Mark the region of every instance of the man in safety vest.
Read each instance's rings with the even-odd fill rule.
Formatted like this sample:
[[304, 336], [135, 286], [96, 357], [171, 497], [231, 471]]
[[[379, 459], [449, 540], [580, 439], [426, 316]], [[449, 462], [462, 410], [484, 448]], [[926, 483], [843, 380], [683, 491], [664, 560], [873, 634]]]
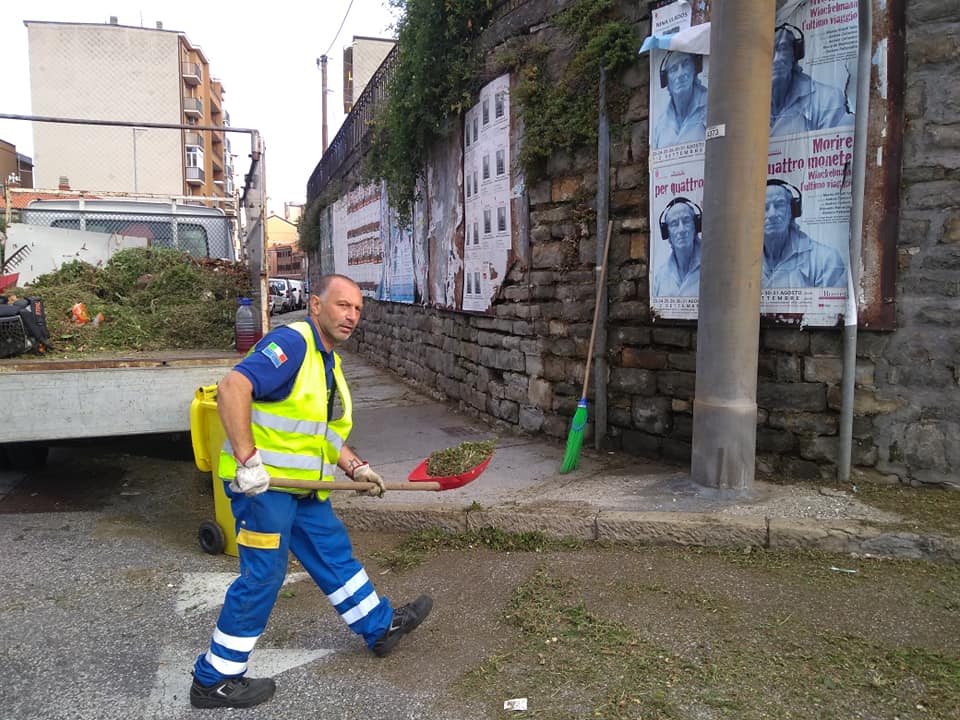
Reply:
[[[236, 522], [241, 573], [228, 589], [208, 651], [197, 657], [189, 699], [194, 707], [250, 707], [271, 699], [277, 685], [272, 678], [245, 678], [248, 658], [265, 627], [285, 577], [289, 551], [294, 554], [348, 625], [378, 657], [388, 654], [403, 635], [416, 628], [432, 610], [432, 600], [425, 595], [397, 609], [377, 594], [363, 567], [353, 556], [350, 539], [327, 499], [329, 492], [269, 486], [271, 477], [331, 481], [338, 466], [353, 480], [374, 484], [366, 493], [382, 497], [385, 487], [382, 478], [345, 444], [352, 426], [352, 400], [334, 348], [349, 338], [360, 320], [363, 295], [354, 281], [340, 274], [322, 277], [310, 296], [308, 319], [270, 331], [218, 385], [218, 410], [226, 435], [218, 466]], [[338, 395], [342, 414], [332, 411]]]

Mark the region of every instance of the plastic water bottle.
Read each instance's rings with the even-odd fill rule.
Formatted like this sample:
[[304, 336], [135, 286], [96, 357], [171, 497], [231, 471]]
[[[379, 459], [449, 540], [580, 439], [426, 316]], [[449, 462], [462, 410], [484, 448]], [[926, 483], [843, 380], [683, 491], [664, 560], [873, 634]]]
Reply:
[[252, 300], [248, 298], [239, 298], [235, 322], [235, 346], [238, 353], [246, 353], [262, 336], [260, 325], [256, 321], [252, 308]]

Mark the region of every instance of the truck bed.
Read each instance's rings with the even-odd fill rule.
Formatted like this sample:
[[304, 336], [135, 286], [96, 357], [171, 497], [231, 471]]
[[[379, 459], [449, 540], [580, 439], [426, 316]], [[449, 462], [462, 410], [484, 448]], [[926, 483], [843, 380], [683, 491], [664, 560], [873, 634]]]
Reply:
[[0, 403], [6, 419], [0, 432], [0, 443], [4, 443], [189, 431], [189, 407], [198, 387], [217, 383], [242, 356], [238, 353], [202, 350], [92, 354], [76, 358], [23, 356], [0, 360]]

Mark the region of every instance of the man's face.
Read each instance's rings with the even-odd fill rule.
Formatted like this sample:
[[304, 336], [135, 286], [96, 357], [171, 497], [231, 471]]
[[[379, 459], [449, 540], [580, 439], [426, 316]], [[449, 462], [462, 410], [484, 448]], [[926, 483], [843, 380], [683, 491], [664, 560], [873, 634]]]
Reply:
[[331, 350], [336, 346], [348, 339], [359, 323], [362, 307], [362, 295], [358, 287], [352, 282], [339, 278], [333, 278], [323, 296], [310, 295], [310, 315], [316, 326], [327, 350]]
[[779, 236], [786, 232], [792, 219], [791, 210], [791, 194], [784, 186], [768, 186], [766, 190], [764, 236]]
[[668, 83], [668, 89], [671, 95], [683, 94], [691, 91], [696, 72], [693, 59], [688, 54], [680, 53], [675, 53], [668, 57], [665, 66]]
[[775, 38], [773, 61], [773, 78], [774, 82], [785, 79], [792, 73], [795, 62], [794, 51], [794, 36], [787, 28], [783, 28], [776, 33]]
[[669, 242], [675, 249], [688, 250], [693, 248], [696, 233], [695, 224], [695, 214], [692, 208], [683, 202], [670, 208], [664, 218], [669, 231]]

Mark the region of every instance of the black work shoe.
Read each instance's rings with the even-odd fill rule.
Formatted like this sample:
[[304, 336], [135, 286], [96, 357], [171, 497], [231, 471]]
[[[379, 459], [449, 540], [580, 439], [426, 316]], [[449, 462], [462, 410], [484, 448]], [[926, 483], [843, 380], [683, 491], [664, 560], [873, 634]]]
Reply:
[[272, 697], [276, 688], [276, 682], [271, 678], [255, 679], [244, 677], [226, 679], [210, 687], [204, 687], [194, 678], [190, 691], [190, 701], [192, 706], [199, 708], [213, 708], [224, 707], [247, 708], [263, 703]]
[[402, 636], [412, 631], [421, 624], [431, 611], [433, 603], [432, 599], [426, 595], [422, 595], [413, 602], [395, 609], [390, 628], [374, 643], [372, 650], [377, 657], [384, 657], [393, 649]]

